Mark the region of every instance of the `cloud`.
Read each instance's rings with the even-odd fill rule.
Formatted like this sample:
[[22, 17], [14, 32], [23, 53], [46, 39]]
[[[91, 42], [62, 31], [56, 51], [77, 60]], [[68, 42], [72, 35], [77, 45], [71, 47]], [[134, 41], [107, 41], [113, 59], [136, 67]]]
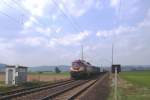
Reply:
[[86, 31], [82, 31], [84, 32], [81, 32], [77, 34], [70, 34], [63, 37], [57, 38], [53, 38], [50, 40], [50, 44], [48, 45], [53, 46], [57, 44], [66, 46], [69, 45], [74, 45], [78, 44], [85, 39], [86, 39], [86, 36], [87, 38], [90, 34], [90, 32]]
[[[102, 44], [105, 45], [110, 46], [110, 51], [108, 52], [111, 52], [111, 48], [112, 40], [114, 40], [115, 46], [115, 50], [114, 54], [115, 54], [114, 60], [115, 62], [113, 63], [131, 64], [148, 64], [148, 61], [144, 58], [149, 59], [150, 55], [149, 56], [150, 46], [149, 48], [150, 39], [149, 41], [150, 33], [149, 35], [150, 29], [150, 23], [149, 25], [150, 19], [150, 11], [149, 9], [144, 19], [140, 22], [133, 26], [119, 26], [111, 30], [99, 30], [96, 35], [100, 38], [100, 40], [101, 42], [103, 38], [105, 38], [105, 42]], [[97, 49], [100, 49], [97, 44], [96, 47], [98, 47]], [[107, 55], [105, 50], [102, 51], [105, 51], [105, 55]], [[101, 49], [103, 48], [102, 46]]]
[[20, 44], [33, 47], [35, 46], [38, 47], [36, 46], [40, 47], [38, 46], [43, 46], [47, 44], [48, 42], [46, 38], [42, 37], [41, 37], [35, 36], [37, 37], [31, 37], [19, 38], [15, 40], [16, 44]]
[[25, 9], [29, 11], [31, 14], [31, 15], [36, 16], [43, 16], [44, 12], [44, 10], [48, 2], [48, 0], [38, 0], [38, 3], [37, 0], [23, 0], [22, 3]]
[[25, 22], [24, 23], [24, 29], [27, 29], [32, 27], [34, 23], [38, 23], [38, 22], [35, 17], [31, 16], [30, 16], [28, 20]]
[[0, 38], [0, 56], [1, 54], [0, 61], [2, 63], [7, 62], [7, 64], [14, 64], [15, 60], [15, 58], [17, 54], [14, 49], [15, 48], [15, 44], [11, 42], [12, 41], [4, 38]]
[[121, 34], [127, 34], [129, 32], [133, 32], [135, 29], [135, 27], [131, 27], [127, 26], [125, 27], [120, 25], [120, 26], [111, 30], [99, 30], [96, 34], [97, 36], [103, 38], [103, 37], [106, 38], [114, 36], [117, 36]]
[[[45, 0], [41, 0], [37, 2], [36, 0], [24, 0], [21, 2], [23, 7], [29, 12], [29, 18], [27, 19], [26, 20], [23, 25], [23, 29], [21, 33], [30, 33], [32, 32], [43, 33], [43, 35], [48, 36], [50, 36], [51, 33], [59, 33], [62, 28], [59, 27], [61, 26], [57, 26], [53, 23], [52, 23], [50, 22], [54, 21], [56, 22], [59, 19], [57, 18], [62, 18], [63, 13], [59, 10], [61, 9], [67, 16], [72, 15], [70, 16], [78, 17], [83, 15], [96, 5], [97, 1], [96, 3], [92, 0], [85, 0], [81, 1], [71, 0], [61, 0], [58, 2], [57, 0], [51, 1]], [[52, 26], [56, 26], [55, 30], [54, 28], [53, 30]], [[57, 2], [58, 6], [56, 4]], [[49, 21], [50, 23], [47, 23]], [[58, 7], [59, 5], [59, 9]]]
[[118, 8], [120, 1], [121, 0], [110, 0], [110, 6], [116, 8]]
[[14, 47], [14, 46], [11, 42], [4, 38], [0, 38], [0, 45], [1, 49], [10, 49]]
[[150, 23], [150, 8], [147, 12], [146, 16], [142, 22], [138, 24], [140, 25], [137, 26], [142, 27], [149, 27], [150, 25], [149, 21]]
[[133, 17], [138, 17], [136, 16], [139, 11], [141, 11], [140, 6], [140, 2], [141, 4], [140, 0], [124, 0], [126, 1], [120, 0], [110, 0], [110, 7], [115, 9], [116, 17], [120, 19], [118, 20], [127, 20], [135, 18]]
[[96, 8], [99, 10], [103, 8], [104, 7], [103, 4], [102, 0], [96, 0], [98, 1], [94, 1], [96, 2], [95, 7]]
[[97, 31], [96, 36], [100, 37], [101, 38], [108, 38], [114, 36], [128, 35], [128, 34], [132, 35], [130, 34], [137, 36], [135, 35], [140, 34], [141, 36], [141, 33], [142, 35], [141, 30], [145, 32], [146, 30], [146, 33], [142, 33], [145, 34], [150, 31], [146, 29], [149, 29], [150, 25], [149, 20], [150, 22], [150, 10], [148, 10], [146, 15], [144, 19], [142, 19], [144, 20], [140, 22], [133, 26], [121, 26], [121, 25], [117, 27], [110, 30], [101, 30]]
[[70, 1], [66, 0], [62, 0], [62, 2], [59, 2], [59, 7], [64, 11], [66, 12], [64, 13], [70, 14], [70, 15], [78, 17], [83, 15], [84, 14], [89, 10], [91, 9], [89, 8], [91, 8], [95, 5], [94, 1], [95, 2], [94, 0], [84, 0], [80, 1], [74, 0], [68, 0]]
[[[93, 60], [95, 64], [99, 64], [101, 58], [110, 58], [111, 53], [111, 49], [112, 37], [115, 40], [116, 56], [119, 57], [119, 61], [132, 63], [127, 59], [129, 59], [135, 63], [140, 63], [141, 60], [137, 58], [145, 59], [143, 58], [150, 59], [149, 53], [150, 49], [149, 50], [150, 39], [149, 41], [150, 23], [150, 9], [143, 21], [140, 21], [143, 19], [146, 7], [142, 5], [146, 2], [142, 3], [138, 0], [129, 0], [121, 1], [120, 15], [118, 15], [119, 7], [119, 0], [108, 0], [110, 1], [102, 0], [55, 0], [60, 8], [67, 15], [76, 19], [83, 26], [83, 30], [90, 30], [86, 31], [77, 32], [72, 30], [70, 25], [57, 6], [53, 2], [52, 0], [26, 0], [16, 1], [25, 9], [23, 9], [15, 4], [10, 0], [7, 2], [16, 9], [11, 9], [2, 3], [0, 4], [0, 8], [8, 14], [19, 21], [24, 23], [17, 26], [13, 24], [16, 22], [8, 22], [9, 17], [3, 16], [2, 15], [1, 22], [3, 22], [0, 26], [4, 27], [1, 32], [0, 45], [1, 57], [0, 61], [5, 62], [14, 63], [18, 63], [34, 65], [41, 64], [58, 64], [58, 58], [63, 64], [71, 62], [74, 59], [80, 54], [79, 45], [83, 43], [86, 44], [85, 49], [85, 56], [89, 60]], [[112, 28], [111, 20], [117, 20], [119, 25], [118, 27]], [[97, 22], [97, 18], [104, 20], [102, 21], [98, 20], [103, 23]], [[129, 19], [132, 21], [125, 21], [125, 25], [122, 21]], [[23, 13], [28, 16], [21, 16], [22, 12]], [[90, 34], [95, 32], [97, 30], [96, 34]], [[106, 20], [109, 16], [110, 20]], [[96, 19], [89, 19], [93, 17]], [[121, 20], [118, 21], [119, 16]], [[88, 22], [90, 24], [84, 24]], [[11, 29], [7, 30], [7, 27]], [[104, 30], [100, 30], [101, 27]], [[65, 60], [63, 59], [65, 56]], [[144, 59], [142, 62], [144, 63]], [[108, 26], [105, 25], [108, 24]]]
[[[52, 32], [53, 31], [49, 28], [45, 28], [37, 27], [35, 28], [36, 32], [38, 32], [48, 37], [50, 37], [50, 36]], [[59, 31], [59, 30], [58, 29], [58, 31]]]

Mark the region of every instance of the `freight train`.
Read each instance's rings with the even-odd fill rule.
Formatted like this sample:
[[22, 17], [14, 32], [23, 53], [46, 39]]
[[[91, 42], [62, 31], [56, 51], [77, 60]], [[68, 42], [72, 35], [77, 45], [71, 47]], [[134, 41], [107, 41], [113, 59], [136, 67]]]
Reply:
[[88, 62], [87, 62], [84, 60], [76, 60], [72, 62], [72, 67], [71, 65], [70, 72], [71, 78], [84, 78], [87, 77], [85, 78], [90, 77], [96, 75], [100, 73], [100, 68], [98, 67], [93, 66]]

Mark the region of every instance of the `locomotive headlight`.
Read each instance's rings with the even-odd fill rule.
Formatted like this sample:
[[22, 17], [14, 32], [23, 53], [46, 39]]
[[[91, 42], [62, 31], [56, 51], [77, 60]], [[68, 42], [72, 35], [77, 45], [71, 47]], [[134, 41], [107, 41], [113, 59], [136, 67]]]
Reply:
[[73, 70], [72, 66], [70, 69], [71, 70]]

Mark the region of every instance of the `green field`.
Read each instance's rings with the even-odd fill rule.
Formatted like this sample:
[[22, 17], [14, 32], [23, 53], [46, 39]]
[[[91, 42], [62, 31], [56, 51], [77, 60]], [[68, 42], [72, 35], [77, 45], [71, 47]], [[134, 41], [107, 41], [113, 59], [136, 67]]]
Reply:
[[136, 85], [147, 87], [149, 87], [150, 89], [150, 71], [140, 71], [136, 72], [123, 72], [120, 74], [121, 78], [122, 78]]
[[4, 81], [0, 81], [0, 87], [5, 85], [5, 82]]
[[119, 95], [118, 97], [122, 100], [150, 100], [150, 71], [135, 71], [133, 72], [123, 72], [118, 75], [122, 78], [122, 79], [126, 81], [126, 83], [121, 85], [118, 89], [118, 95]]

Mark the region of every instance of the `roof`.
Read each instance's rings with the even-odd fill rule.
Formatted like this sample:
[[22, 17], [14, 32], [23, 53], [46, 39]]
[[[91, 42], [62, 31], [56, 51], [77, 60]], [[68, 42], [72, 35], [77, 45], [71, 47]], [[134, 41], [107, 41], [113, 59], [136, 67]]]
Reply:
[[28, 68], [24, 66], [20, 66], [10, 65], [6, 65], [6, 67], [11, 68], [17, 68], [15, 67], [20, 68]]
[[15, 67], [14, 65], [6, 65], [6, 67], [12, 68], [16, 68]]
[[18, 68], [26, 68], [28, 67], [22, 66], [18, 66]]

